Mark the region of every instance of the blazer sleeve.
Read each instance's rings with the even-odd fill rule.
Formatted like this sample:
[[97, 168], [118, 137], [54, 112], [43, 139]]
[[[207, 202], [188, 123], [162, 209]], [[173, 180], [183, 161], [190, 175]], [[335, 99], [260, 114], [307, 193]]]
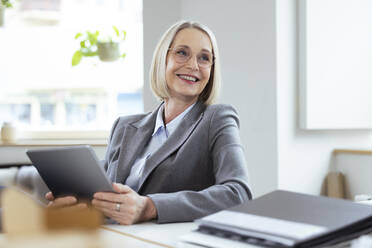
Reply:
[[217, 105], [210, 119], [209, 130], [209, 150], [213, 163], [215, 181], [215, 185], [200, 191], [182, 191], [171, 193], [165, 193], [149, 194], [157, 209], [159, 223], [191, 221], [204, 216], [233, 206], [244, 202], [252, 198], [251, 190], [248, 185], [248, 173], [244, 154], [239, 135], [239, 120], [236, 112], [234, 108], [228, 105]]

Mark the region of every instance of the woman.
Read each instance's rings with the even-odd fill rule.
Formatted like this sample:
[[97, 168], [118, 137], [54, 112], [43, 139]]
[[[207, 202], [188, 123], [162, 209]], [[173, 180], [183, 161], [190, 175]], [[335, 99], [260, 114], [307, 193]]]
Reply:
[[[152, 113], [122, 117], [116, 120], [112, 129], [104, 163], [108, 175], [113, 182], [115, 193], [99, 192], [95, 194], [91, 204], [110, 218], [121, 224], [129, 224], [156, 219], [159, 223], [189, 221], [235, 205], [251, 199], [251, 193], [248, 184], [246, 164], [239, 136], [238, 117], [234, 109], [227, 105], [213, 105], [220, 85], [220, 68], [217, 44], [214, 35], [206, 26], [193, 22], [181, 21], [170, 27], [160, 40], [155, 51], [150, 73], [152, 91], [163, 101]], [[53, 196], [48, 192], [47, 197], [51, 201], [50, 206], [71, 205], [78, 201], [73, 197], [66, 197], [53, 200]]]

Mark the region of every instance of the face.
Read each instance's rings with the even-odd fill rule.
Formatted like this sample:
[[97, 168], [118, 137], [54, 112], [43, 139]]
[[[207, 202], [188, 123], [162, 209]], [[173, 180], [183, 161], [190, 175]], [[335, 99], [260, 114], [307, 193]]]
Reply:
[[[195, 102], [209, 81], [211, 70], [211, 66], [206, 66], [206, 60], [211, 58], [207, 56], [212, 54], [212, 47], [211, 42], [207, 34], [197, 29], [191, 28], [187, 28], [178, 32], [173, 41], [167, 56], [166, 75], [166, 81], [172, 98], [176, 98], [186, 102]], [[191, 56], [187, 61], [182, 61], [182, 56]]]

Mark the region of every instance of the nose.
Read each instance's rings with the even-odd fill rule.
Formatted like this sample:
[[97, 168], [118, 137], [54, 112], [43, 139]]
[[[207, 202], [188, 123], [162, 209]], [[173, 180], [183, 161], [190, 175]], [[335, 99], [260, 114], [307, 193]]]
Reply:
[[198, 70], [199, 68], [198, 62], [197, 60], [197, 56], [193, 56], [195, 55], [191, 56], [187, 62], [186, 61], [186, 66], [191, 69], [194, 70]]

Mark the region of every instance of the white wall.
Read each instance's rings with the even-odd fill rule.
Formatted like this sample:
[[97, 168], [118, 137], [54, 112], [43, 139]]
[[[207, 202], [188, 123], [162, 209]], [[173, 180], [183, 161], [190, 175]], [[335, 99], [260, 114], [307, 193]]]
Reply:
[[143, 0], [143, 33], [144, 42], [143, 40], [144, 48], [144, 88], [143, 90], [144, 106], [145, 111], [150, 111], [156, 107], [159, 101], [155, 98], [152, 93], [149, 84], [149, 73], [151, 62], [152, 56], [157, 43], [160, 39], [162, 34], [167, 30], [170, 25], [174, 23], [180, 19], [181, 6], [181, 2], [177, 0], [161, 0], [157, 1], [151, 0]]
[[279, 188], [315, 194], [319, 194], [322, 182], [329, 167], [331, 162], [331, 153], [334, 148], [371, 148], [372, 142], [372, 135], [371, 131], [359, 130], [329, 131], [306, 131], [298, 129], [298, 90], [297, 59], [296, 0], [281, 0], [276, 2], [277, 6], [276, 11], [277, 19], [277, 83], [278, 95], [277, 99], [278, 117], [278, 168]]

